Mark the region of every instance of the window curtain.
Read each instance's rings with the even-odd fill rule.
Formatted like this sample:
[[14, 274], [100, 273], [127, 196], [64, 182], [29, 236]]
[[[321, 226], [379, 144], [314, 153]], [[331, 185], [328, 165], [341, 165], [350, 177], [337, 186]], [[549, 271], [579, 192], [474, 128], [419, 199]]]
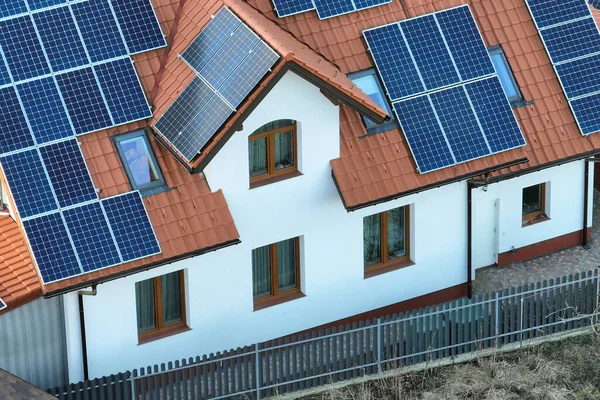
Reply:
[[365, 267], [377, 264], [381, 262], [381, 221], [380, 214], [375, 214], [364, 218], [363, 223], [364, 249], [364, 263]]
[[150, 279], [136, 283], [136, 302], [137, 314], [138, 332], [145, 332], [156, 328], [156, 320], [155, 299], [154, 280]]
[[254, 298], [259, 298], [271, 294], [271, 282], [270, 275], [271, 273], [270, 246], [267, 245], [253, 250], [252, 255], [253, 281], [253, 292]]
[[293, 238], [277, 243], [278, 279], [278, 287], [279, 291], [291, 289], [296, 287], [296, 267], [297, 263], [296, 256], [296, 239]]
[[250, 176], [256, 176], [264, 174], [268, 172], [267, 163], [267, 138], [258, 139], [249, 141], [249, 156]]
[[163, 276], [161, 278], [163, 321], [165, 326], [182, 321], [182, 304], [181, 300], [182, 296], [181, 289], [181, 272], [177, 271]]
[[406, 255], [405, 234], [405, 207], [401, 207], [388, 211], [388, 259], [393, 259], [404, 256]]
[[274, 140], [275, 145], [274, 146], [275, 159], [274, 162], [275, 166], [275, 170], [278, 170], [290, 167], [294, 165], [293, 131], [287, 131], [275, 135]]

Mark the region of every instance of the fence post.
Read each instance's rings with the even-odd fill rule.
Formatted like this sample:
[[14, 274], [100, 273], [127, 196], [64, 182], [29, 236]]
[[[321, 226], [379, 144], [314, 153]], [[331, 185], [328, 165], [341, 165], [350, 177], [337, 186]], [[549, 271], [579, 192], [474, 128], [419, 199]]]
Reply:
[[498, 340], [499, 330], [498, 326], [499, 322], [499, 300], [500, 292], [496, 290], [495, 297], [495, 345], [494, 343], [495, 348], [498, 348]]
[[523, 317], [524, 301], [523, 294], [521, 294], [520, 305], [520, 348], [522, 348], [523, 344]]
[[137, 369], [135, 369], [130, 373], [131, 389], [131, 400], [133, 400], [136, 398], [135, 393], [135, 378], [137, 375]]
[[381, 327], [381, 318], [378, 318], [377, 323], [377, 358], [378, 372], [380, 373], [382, 372], [381, 363], [383, 359], [382, 348], [381, 342], [383, 337]]
[[598, 270], [594, 270], [594, 277], [596, 281], [596, 285], [595, 302], [594, 309], [592, 312], [592, 323], [591, 325], [592, 331], [595, 331], [595, 326], [598, 322], [598, 316], [600, 305], [600, 275], [598, 274]]
[[260, 384], [261, 373], [260, 352], [260, 343], [255, 344], [255, 361], [256, 377], [255, 376], [256, 383], [256, 400], [260, 400], [260, 388], [261, 382]]

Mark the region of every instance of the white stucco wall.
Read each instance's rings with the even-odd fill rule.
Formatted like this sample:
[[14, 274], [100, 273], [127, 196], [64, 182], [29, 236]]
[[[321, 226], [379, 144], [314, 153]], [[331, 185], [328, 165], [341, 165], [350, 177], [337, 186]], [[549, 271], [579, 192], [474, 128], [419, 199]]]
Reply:
[[[345, 211], [332, 179], [329, 161], [339, 156], [339, 110], [313, 86], [292, 73], [287, 73], [244, 123], [244, 129], [232, 137], [205, 170], [211, 188], [223, 190], [241, 236], [242, 244], [99, 285], [96, 297], [84, 297], [90, 378], [123, 370], [202, 354], [267, 340], [466, 282], [466, 183], [462, 182], [350, 213]], [[189, 331], [138, 346], [135, 306], [135, 282], [181, 269], [185, 269]], [[301, 236], [301, 287], [307, 297], [253, 312], [251, 249], [296, 236]], [[300, 170], [303, 176], [249, 190], [248, 171], [248, 135], [265, 123], [282, 118], [296, 119], [299, 124]], [[411, 204], [411, 254], [415, 265], [364, 280], [362, 217], [407, 204]]]

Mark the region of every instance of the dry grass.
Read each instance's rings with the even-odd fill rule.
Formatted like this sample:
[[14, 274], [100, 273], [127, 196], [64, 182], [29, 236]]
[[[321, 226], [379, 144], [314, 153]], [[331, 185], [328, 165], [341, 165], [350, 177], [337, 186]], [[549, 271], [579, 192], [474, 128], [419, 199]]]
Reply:
[[528, 349], [479, 359], [467, 363], [427, 370], [417, 373], [399, 375], [389, 378], [375, 380], [340, 389], [330, 389], [304, 400], [378, 400], [382, 399], [405, 400], [411, 399], [434, 400], [442, 399], [453, 400], [474, 399], [496, 400], [529, 399], [535, 400], [572, 399], [579, 400], [600, 399], [600, 337], [595, 335], [584, 335], [555, 342], [550, 342]]

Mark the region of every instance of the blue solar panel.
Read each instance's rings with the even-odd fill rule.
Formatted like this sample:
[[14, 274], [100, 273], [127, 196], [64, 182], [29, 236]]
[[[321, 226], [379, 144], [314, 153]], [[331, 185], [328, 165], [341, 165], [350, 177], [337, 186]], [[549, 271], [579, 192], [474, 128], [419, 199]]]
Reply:
[[279, 55], [274, 52], [263, 42], [259, 42], [249, 55], [244, 59], [238, 67], [218, 90], [221, 95], [234, 107], [238, 106], [279, 58]]
[[447, 138], [448, 142], [457, 162], [462, 162], [491, 154], [472, 108], [462, 86], [459, 86], [437, 92], [432, 93], [430, 97]]
[[73, 139], [46, 146], [40, 148], [40, 152], [59, 203], [60, 207], [67, 207], [80, 203], [97, 199], [96, 192], [77, 142]]
[[393, 105], [405, 136], [418, 167], [419, 172], [423, 173], [445, 167], [456, 163], [455, 162], [437, 120], [432, 106], [429, 101], [428, 96], [425, 95], [394, 103]]
[[70, 12], [69, 8], [66, 6], [33, 14], [33, 18], [46, 52], [48, 58], [54, 72], [57, 72], [87, 64], [88, 60], [76, 27]]
[[50, 70], [45, 57], [40, 43], [29, 15], [22, 17], [0, 21], [0, 44], [5, 54], [7, 63], [13, 77], [16, 82], [23, 80], [50, 73]]
[[404, 97], [423, 92], [425, 88], [420, 78], [417, 70], [412, 60], [407, 46], [397, 24], [393, 24], [370, 30], [364, 31], [363, 33], [387, 90], [389, 96], [392, 101]]
[[28, 5], [31, 10], [38, 10], [66, 3], [66, 0], [27, 0]]
[[6, 303], [0, 298], [0, 311], [6, 309], [7, 307]]
[[30, 81], [17, 85], [17, 89], [32, 131], [38, 144], [42, 144], [48, 142], [75, 135], [74, 134], [54, 80], [52, 77]]
[[589, 10], [585, 1], [581, 0], [526, 0], [537, 25], [539, 29], [578, 18], [589, 16]]
[[274, 6], [277, 13], [280, 18], [296, 14], [314, 9], [314, 4], [313, 6], [312, 0], [273, 0]]
[[2, 0], [0, 3], [0, 17], [6, 17], [23, 13], [27, 12], [27, 8], [23, 0]]
[[94, 66], [101, 87], [115, 124], [119, 124], [151, 117], [152, 115], [144, 93], [131, 60], [128, 56], [122, 59]]
[[84, 272], [88, 272], [113, 265], [121, 262], [116, 246], [110, 231], [108, 223], [105, 217], [99, 202], [89, 204], [63, 211], [63, 215], [68, 229]]
[[18, 100], [17, 95], [13, 87], [0, 88], [0, 154], [21, 149], [28, 147], [33, 146], [34, 142], [29, 130], [24, 114]]
[[579, 125], [581, 131], [583, 135], [586, 135], [600, 131], [600, 114], [598, 111], [598, 106], [600, 103], [600, 94], [597, 94], [574, 100], [570, 102], [571, 107]]
[[166, 43], [152, 6], [149, 0], [111, 0], [112, 5], [118, 20], [130, 53], [134, 54], [166, 46]]
[[241, 24], [240, 20], [226, 8], [224, 7], [218, 11], [214, 17], [194, 40], [187, 49], [183, 52], [182, 57], [196, 72], [200, 71], [219, 49]]
[[475, 21], [468, 6], [463, 6], [440, 12], [435, 15], [463, 81], [495, 73], [494, 68], [485, 45], [480, 34]]
[[466, 88], [474, 108], [493, 153], [495, 153], [525, 145], [525, 140], [509, 103], [503, 90], [501, 83], [497, 77], [492, 77], [467, 84]]
[[39, 214], [55, 210], [58, 208], [53, 194], [52, 189], [37, 150], [35, 149], [0, 157], [0, 162], [14, 201], [21, 218], [26, 218]]
[[191, 120], [188, 125], [184, 127], [180, 135], [174, 140], [173, 144], [182, 154], [190, 162], [195, 156], [213, 136], [221, 126], [234, 111], [219, 97], [215, 93], [209, 100], [203, 109], [198, 112]]
[[79, 3], [72, 4], [71, 8], [92, 62], [96, 62], [127, 55], [127, 51], [115, 19], [114, 18], [108, 0], [90, 0]]
[[600, 74], [598, 74], [598, 68], [600, 65], [600, 55], [593, 56], [564, 63], [556, 66], [556, 71], [559, 77], [568, 99], [600, 91]]
[[460, 82], [460, 78], [457, 73], [450, 55], [444, 42], [433, 15], [428, 15], [423, 17], [402, 21], [400, 25], [409, 46], [418, 68], [428, 90], [433, 90], [441, 87]]
[[179, 135], [192, 118], [198, 113], [214, 93], [200, 78], [194, 78], [159, 119], [155, 124], [155, 128], [172, 143]]
[[319, 19], [324, 19], [339, 15], [344, 14], [355, 11], [355, 8], [351, 0], [313, 0]]
[[0, 57], [0, 85], [5, 85], [11, 83], [11, 81], [9, 73], [5, 63], [4, 64], [4, 60]]
[[590, 54], [600, 52], [600, 34], [593, 18], [581, 20], [547, 29], [540, 31], [542, 37], [552, 61], [555, 64], [564, 61]]
[[355, 7], [359, 10], [369, 8], [381, 5], [391, 3], [391, 0], [354, 0]]
[[591, 5], [595, 8], [600, 10], [600, 0], [590, 0], [588, 1], [590, 5]]
[[249, 52], [260, 40], [246, 25], [241, 25], [227, 41], [223, 45], [199, 73], [205, 80], [215, 88], [220, 86]]
[[112, 125], [110, 116], [104, 102], [92, 69], [90, 67], [57, 75], [56, 79], [75, 129], [77, 134], [82, 134], [105, 128]]
[[44, 283], [48, 283], [72, 276], [79, 275], [82, 273], [60, 213], [57, 212], [52, 214], [29, 220], [23, 221], [23, 225], [33, 253], [35, 260], [41, 276]]
[[139, 192], [131, 192], [126, 194], [109, 198], [102, 200], [102, 205], [106, 213], [124, 262], [133, 260], [151, 255], [160, 253], [160, 248]]

